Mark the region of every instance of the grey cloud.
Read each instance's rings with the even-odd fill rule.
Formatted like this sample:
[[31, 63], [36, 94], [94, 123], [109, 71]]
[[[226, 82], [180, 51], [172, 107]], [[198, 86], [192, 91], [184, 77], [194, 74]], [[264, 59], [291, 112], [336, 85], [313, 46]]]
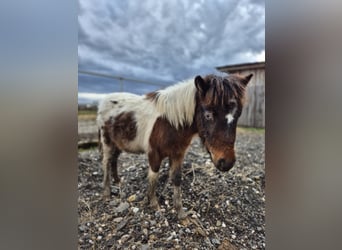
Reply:
[[265, 46], [264, 37], [264, 15], [264, 1], [187, 1], [183, 0], [163, 2], [150, 0], [144, 1], [88, 1], [80, 0], [79, 27], [79, 46], [84, 46], [79, 51], [79, 68], [96, 69], [122, 75], [128, 75], [132, 77], [146, 79], [162, 79], [166, 82], [180, 80], [198, 74], [213, 72], [215, 67], [226, 64], [247, 62], [254, 58], [244, 58], [244, 53], [258, 54], [262, 52]]

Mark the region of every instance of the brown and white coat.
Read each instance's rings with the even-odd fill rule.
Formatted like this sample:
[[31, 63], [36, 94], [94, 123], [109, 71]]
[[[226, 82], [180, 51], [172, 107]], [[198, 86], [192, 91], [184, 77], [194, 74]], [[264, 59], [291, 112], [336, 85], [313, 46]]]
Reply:
[[117, 159], [122, 151], [133, 153], [147, 153], [149, 162], [149, 177], [148, 198], [150, 203], [155, 209], [159, 207], [155, 192], [159, 168], [163, 159], [168, 157], [170, 162], [170, 174], [174, 187], [174, 193], [173, 202], [179, 218], [183, 218], [187, 215], [183, 212], [181, 198], [181, 167], [186, 150], [190, 144], [193, 137], [198, 134], [209, 152], [216, 167], [222, 171], [227, 171], [234, 165], [235, 159], [234, 145], [237, 120], [241, 113], [243, 101], [244, 89], [252, 75], [245, 77], [236, 75], [224, 77], [209, 75], [203, 78], [199, 76], [192, 80], [185, 81], [161, 90], [141, 96], [128, 93], [115, 93], [109, 95], [99, 103], [97, 121], [99, 128], [99, 134], [103, 155], [104, 185], [104, 197], [110, 197], [110, 182], [112, 174], [115, 182], [119, 182], [117, 170]]

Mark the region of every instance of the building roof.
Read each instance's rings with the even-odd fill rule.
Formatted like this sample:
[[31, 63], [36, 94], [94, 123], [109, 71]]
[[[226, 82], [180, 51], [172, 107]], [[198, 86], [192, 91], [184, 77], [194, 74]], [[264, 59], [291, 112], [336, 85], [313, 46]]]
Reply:
[[239, 71], [246, 70], [250, 70], [254, 69], [265, 68], [265, 62], [258, 62], [254, 63], [247, 63], [231, 65], [222, 66], [216, 67], [217, 70], [225, 72], [232, 73]]

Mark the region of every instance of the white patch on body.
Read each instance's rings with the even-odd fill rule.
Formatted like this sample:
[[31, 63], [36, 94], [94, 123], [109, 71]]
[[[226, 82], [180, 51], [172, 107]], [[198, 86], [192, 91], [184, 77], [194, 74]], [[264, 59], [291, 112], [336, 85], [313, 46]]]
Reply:
[[[98, 127], [101, 128], [111, 117], [115, 119], [115, 117], [124, 112], [133, 112], [134, 116], [137, 126], [137, 131], [135, 139], [127, 143], [126, 142], [126, 147], [121, 150], [123, 150], [134, 153], [135, 152], [149, 152], [149, 139], [156, 119], [161, 115], [156, 109], [154, 104], [150, 100], [146, 100], [144, 96], [141, 96], [129, 93], [114, 93], [107, 96], [99, 103], [97, 121]], [[115, 103], [111, 102], [115, 100]]]
[[229, 124], [234, 120], [234, 116], [230, 113], [226, 115], [225, 118], [227, 119], [227, 123]]

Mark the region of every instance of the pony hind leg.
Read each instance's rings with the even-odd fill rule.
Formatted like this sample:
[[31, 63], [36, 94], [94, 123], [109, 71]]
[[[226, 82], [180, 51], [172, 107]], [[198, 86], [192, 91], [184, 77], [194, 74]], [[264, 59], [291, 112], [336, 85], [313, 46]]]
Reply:
[[103, 146], [103, 161], [102, 159], [103, 171], [104, 175], [103, 178], [104, 198], [107, 199], [111, 198], [110, 197], [111, 191], [110, 184], [111, 186], [111, 177], [113, 178], [115, 183], [119, 183], [120, 179], [118, 175], [117, 164], [118, 158], [121, 152], [114, 144], [110, 144], [110, 145]]
[[110, 197], [111, 192], [110, 188], [111, 176], [111, 163], [110, 165], [111, 159], [111, 145], [108, 145], [104, 143], [102, 146], [102, 159], [103, 179], [103, 188], [104, 190], [103, 195], [104, 199], [109, 199]]
[[118, 175], [117, 162], [118, 164], [118, 158], [121, 153], [121, 150], [115, 145], [113, 145], [112, 150], [111, 156], [110, 159], [111, 170], [112, 176], [114, 180], [115, 183], [119, 183], [120, 181], [120, 179]]
[[102, 158], [103, 180], [103, 190], [104, 188], [103, 195], [104, 199], [108, 199], [110, 198], [111, 190], [110, 186], [111, 182], [111, 176], [113, 177], [115, 182], [119, 182], [120, 180], [118, 176], [117, 169], [117, 160], [121, 152], [114, 143], [112, 143], [108, 137], [107, 138], [104, 130], [100, 131], [103, 132], [102, 136], [100, 137], [101, 141]]

